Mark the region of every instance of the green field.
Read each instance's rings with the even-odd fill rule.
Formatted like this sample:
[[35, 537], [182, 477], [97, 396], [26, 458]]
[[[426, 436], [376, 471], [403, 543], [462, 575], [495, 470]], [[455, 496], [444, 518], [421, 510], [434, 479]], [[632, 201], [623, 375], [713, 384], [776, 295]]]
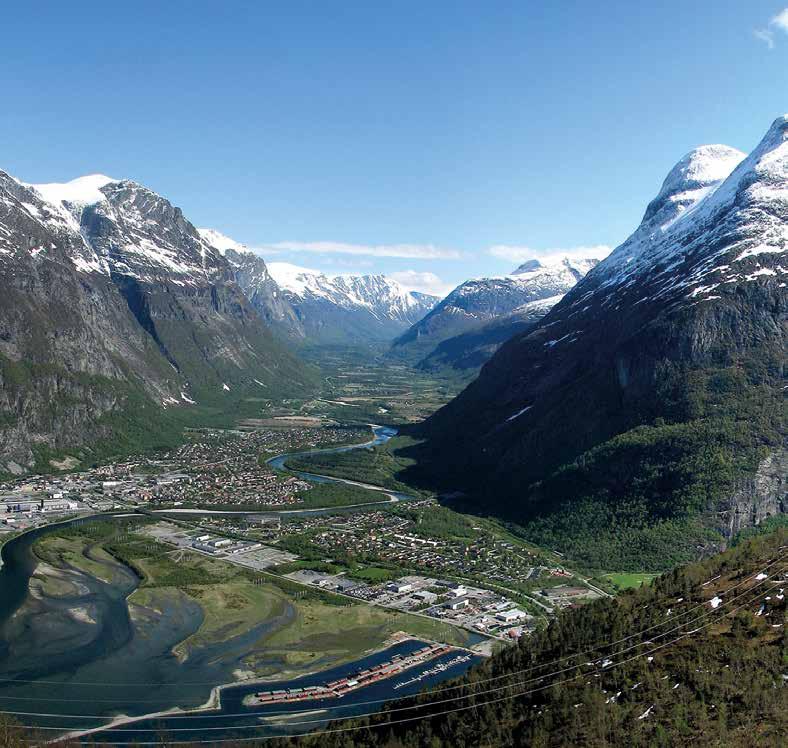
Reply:
[[623, 573], [612, 573], [603, 575], [602, 579], [608, 581], [618, 590], [622, 590], [632, 588], [638, 588], [644, 585], [648, 585], [659, 574], [649, 573], [621, 572]]

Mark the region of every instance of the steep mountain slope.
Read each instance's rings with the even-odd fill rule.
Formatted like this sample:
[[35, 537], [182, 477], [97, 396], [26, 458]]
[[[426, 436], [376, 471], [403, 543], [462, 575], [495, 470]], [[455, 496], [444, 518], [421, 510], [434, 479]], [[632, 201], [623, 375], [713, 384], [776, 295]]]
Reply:
[[[504, 341], [525, 327], [539, 309], [545, 313], [597, 263], [595, 259], [576, 260], [568, 257], [558, 257], [547, 260], [530, 260], [519, 267], [509, 276], [469, 280], [457, 287], [427, 315], [415, 324], [394, 342], [391, 353], [413, 361], [421, 361], [424, 368], [431, 368], [438, 363], [455, 366], [454, 356], [467, 360], [486, 360], [485, 352], [491, 353]], [[473, 338], [454, 341], [440, 351], [435, 350], [442, 343], [465, 333], [474, 333]], [[490, 321], [496, 321], [487, 336], [481, 329]], [[525, 308], [533, 302], [544, 302], [537, 307]], [[505, 333], [511, 322], [511, 336]], [[460, 364], [454, 368], [465, 368]]]
[[0, 472], [22, 474], [50, 451], [81, 442], [94, 441], [111, 433], [114, 419], [129, 419], [125, 429], [130, 439], [135, 429], [151, 428], [156, 435], [162, 400], [180, 398], [179, 380], [147, 333], [141, 328], [109, 276], [108, 271], [74, 228], [73, 219], [46, 202], [39, 194], [0, 171]]
[[447, 748], [478, 746], [707, 746], [782, 746], [788, 739], [785, 705], [785, 626], [788, 615], [785, 547], [788, 533], [779, 530], [751, 539], [723, 554], [664, 575], [648, 586], [564, 612], [547, 629], [521, 638], [517, 646], [507, 647], [456, 680], [407, 699], [367, 709], [371, 716], [332, 722], [317, 735], [283, 740], [275, 746], [385, 748]]
[[436, 297], [408, 291], [397, 282], [383, 275], [365, 275], [361, 276], [343, 275], [330, 276], [286, 263], [276, 262], [268, 264], [270, 272], [295, 310], [308, 341], [315, 344], [351, 344], [389, 341], [429, 311], [439, 301]]
[[536, 327], [503, 345], [472, 385], [424, 425], [433, 464], [472, 491], [477, 507], [507, 513], [521, 522], [535, 539], [572, 553], [589, 564], [654, 565], [687, 557], [739, 527], [785, 509], [785, 432], [783, 384], [785, 361], [788, 258], [788, 117], [780, 117], [750, 157], [723, 146], [706, 146], [690, 153], [671, 171], [634, 234], [587, 275]]
[[274, 397], [298, 392], [311, 381], [303, 366], [274, 340], [233, 279], [233, 270], [170, 202], [138, 184], [95, 175], [64, 184], [26, 185], [0, 172], [0, 258], [4, 296], [0, 302], [0, 352], [2, 364], [2, 418], [0, 422], [0, 471], [20, 473], [47, 459], [48, 453], [102, 440], [101, 448], [132, 446], [174, 436], [164, 411], [198, 406], [230, 412], [244, 410], [247, 394]]
[[297, 343], [303, 340], [306, 335], [295, 311], [270, 273], [263, 259], [243, 245], [213, 229], [197, 229], [204, 240], [218, 249], [232, 267], [236, 281], [246, 295], [252, 305], [265, 322], [284, 339]]
[[450, 369], [471, 374], [479, 370], [507, 340], [531, 328], [541, 320], [563, 296], [557, 295], [545, 299], [529, 302], [517, 308], [513, 312], [493, 319], [484, 324], [469, 331], [447, 339], [439, 344], [417, 364], [418, 368], [428, 371]]

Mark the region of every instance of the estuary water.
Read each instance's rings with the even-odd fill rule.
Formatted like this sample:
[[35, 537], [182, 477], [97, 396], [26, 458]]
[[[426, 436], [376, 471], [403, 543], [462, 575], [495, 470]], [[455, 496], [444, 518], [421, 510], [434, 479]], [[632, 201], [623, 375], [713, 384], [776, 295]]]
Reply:
[[[137, 721], [91, 735], [98, 742], [106, 741], [115, 745], [155, 741], [163, 736], [173, 741], [209, 741], [221, 738], [248, 738], [310, 732], [325, 726], [328, 721], [381, 711], [388, 700], [414, 694], [445, 679], [459, 676], [483, 658], [466, 652], [459, 653], [466, 661], [450, 664], [458, 658], [458, 652], [453, 652], [407, 671], [401, 675], [352, 692], [341, 698], [306, 700], [301, 702], [258, 706], [243, 706], [244, 696], [263, 690], [298, 688], [330, 682], [391, 659], [396, 654], [407, 655], [425, 645], [418, 640], [407, 640], [351, 663], [293, 680], [234, 686], [221, 690], [221, 710], [204, 713]], [[422, 679], [396, 689], [395, 685], [421, 675]], [[449, 697], [461, 695], [459, 690], [443, 695]], [[427, 670], [434, 674], [423, 675]]]
[[[0, 711], [29, 713], [18, 717], [27, 724], [73, 727], [100, 724], [95, 718], [72, 719], [73, 715], [145, 714], [174, 706], [195, 707], [206, 702], [214, 685], [235, 681], [234, 671], [244, 668], [243, 658], [261, 637], [288, 624], [296, 613], [292, 605], [246, 632], [217, 644], [193, 648], [186, 660], [180, 660], [172, 648], [198, 630], [203, 620], [202, 610], [191, 598], [175, 590], [151, 591], [152, 599], [148, 606], [129, 604], [126, 597], [136, 589], [140, 579], [121, 563], [107, 562], [102, 579], [74, 568], [56, 577], [62, 585], [63, 594], [53, 594], [32, 577], [39, 563], [31, 547], [38, 538], [63, 526], [40, 528], [10, 541], [2, 549], [4, 565], [0, 573]], [[36, 717], [34, 713], [55, 713], [61, 718]], [[106, 515], [77, 521], [78, 523], [109, 519]], [[275, 669], [277, 662], [266, 663]]]
[[[42, 564], [32, 550], [36, 540], [67, 525], [94, 521], [133, 522], [133, 516], [116, 514], [82, 518], [33, 530], [5, 543], [0, 570], [0, 711], [15, 713], [21, 723], [41, 727], [44, 738], [103, 725], [113, 716], [140, 717], [177, 707], [192, 709], [206, 704], [216, 686], [235, 682], [237, 670], [245, 670], [244, 657], [259, 639], [291, 622], [297, 611], [292, 606], [240, 635], [215, 644], [194, 648], [184, 661], [172, 653], [175, 646], [198, 630], [204, 618], [200, 606], [178, 590], [151, 590], [145, 607], [127, 601], [141, 581], [129, 567], [104, 557], [89, 556], [97, 575], [70, 566], [61, 572]], [[273, 688], [301, 687], [336, 679], [423, 646], [411, 639], [355, 662], [288, 682], [222, 687], [219, 711], [137, 721], [89, 737], [91, 741], [114, 743], [157, 742], [164, 728], [175, 739], [209, 741], [233, 735], [240, 737], [315, 730], [328, 720], [378, 710], [384, 701], [413, 693], [442, 680], [460, 675], [481, 658], [474, 655], [449, 666], [458, 653], [449, 654], [407, 672], [407, 677], [381, 681], [337, 699], [262, 707], [243, 707], [243, 699], [248, 693]], [[387, 442], [397, 430], [376, 425], [372, 442], [311, 452], [344, 452]], [[296, 473], [312, 482], [363, 483], [305, 473]], [[447, 666], [395, 690], [394, 685], [442, 664]], [[397, 501], [410, 501], [414, 496], [370, 486]], [[292, 454], [275, 457], [268, 464], [280, 469]], [[285, 664], [272, 657], [265, 664], [272, 673]], [[57, 585], [43, 584], [35, 575], [37, 569]], [[280, 713], [315, 712], [290, 719]]]

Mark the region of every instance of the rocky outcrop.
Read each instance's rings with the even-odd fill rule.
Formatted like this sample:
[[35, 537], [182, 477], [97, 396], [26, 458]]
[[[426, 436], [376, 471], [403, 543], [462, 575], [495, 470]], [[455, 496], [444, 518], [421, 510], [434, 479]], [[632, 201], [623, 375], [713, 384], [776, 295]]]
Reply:
[[218, 250], [232, 267], [235, 281], [245, 293], [252, 306], [268, 326], [282, 338], [292, 343], [302, 342], [305, 337], [304, 329], [293, 307], [288, 300], [285, 294], [271, 275], [263, 258], [242, 244], [213, 229], [197, 229], [203, 239]]
[[726, 537], [730, 538], [743, 529], [759, 525], [764, 519], [788, 512], [788, 449], [782, 448], [774, 451], [761, 462], [753, 475], [738, 480], [735, 491], [729, 500], [717, 508], [720, 529]]

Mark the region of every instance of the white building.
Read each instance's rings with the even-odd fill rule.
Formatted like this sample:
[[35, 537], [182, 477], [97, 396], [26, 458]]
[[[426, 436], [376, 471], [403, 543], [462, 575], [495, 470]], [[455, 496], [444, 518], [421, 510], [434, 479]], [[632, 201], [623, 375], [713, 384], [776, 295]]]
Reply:
[[497, 619], [505, 623], [511, 623], [515, 621], [521, 620], [527, 617], [527, 614], [523, 611], [517, 608], [512, 608], [512, 609], [500, 612], [495, 615]]

